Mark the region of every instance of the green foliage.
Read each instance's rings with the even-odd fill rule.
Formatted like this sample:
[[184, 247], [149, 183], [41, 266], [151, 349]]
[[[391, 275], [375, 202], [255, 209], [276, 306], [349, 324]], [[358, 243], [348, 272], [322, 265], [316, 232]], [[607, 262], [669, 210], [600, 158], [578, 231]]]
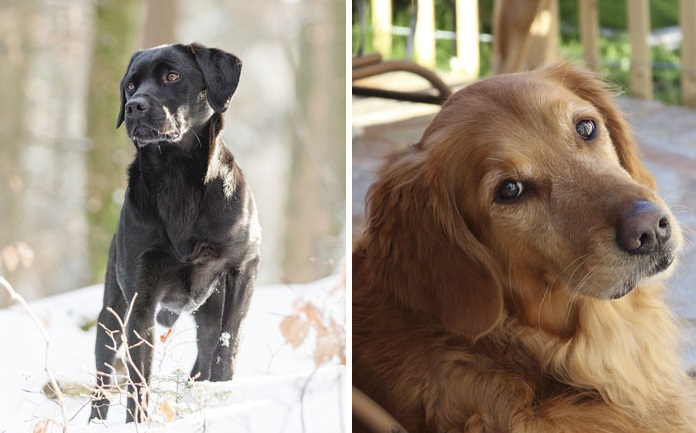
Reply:
[[[598, 0], [597, 4], [599, 21], [600, 27], [616, 30], [623, 30], [627, 29], [627, 1], [605, 0]], [[651, 28], [654, 29], [678, 25], [678, 8], [679, 0], [651, 0], [649, 4], [651, 23]], [[561, 20], [565, 22], [570, 23], [574, 26], [578, 25], [578, 1], [561, 0], [559, 3], [559, 8]]]
[[682, 101], [681, 84], [681, 73], [678, 67], [681, 63], [681, 49], [673, 50], [669, 50], [663, 47], [654, 47], [652, 51], [653, 63], [655, 66], [653, 70], [653, 78], [654, 92], [657, 99], [668, 104], [677, 105], [681, 105]]
[[[681, 105], [681, 92], [680, 71], [679, 67], [681, 63], [680, 49], [670, 50], [662, 46], [656, 46], [651, 48], [653, 67], [653, 78], [654, 98], [667, 104], [674, 105]], [[625, 93], [630, 95], [630, 58], [631, 50], [627, 34], [623, 33], [616, 36], [600, 39], [600, 57], [602, 61], [600, 72], [604, 79], [619, 86]], [[574, 61], [582, 60], [582, 46], [576, 38], [562, 42], [560, 57]]]

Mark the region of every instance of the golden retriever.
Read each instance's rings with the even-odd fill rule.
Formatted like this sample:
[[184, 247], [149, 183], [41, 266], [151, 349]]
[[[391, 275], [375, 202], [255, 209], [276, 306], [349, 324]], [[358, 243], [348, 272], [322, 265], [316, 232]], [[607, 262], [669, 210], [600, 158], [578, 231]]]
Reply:
[[563, 433], [667, 433], [696, 432], [696, 389], [680, 363], [676, 323], [663, 299], [663, 284], [683, 240], [677, 222], [656, 192], [655, 180], [638, 159], [635, 142], [607, 87], [592, 75], [564, 64], [532, 72], [494, 77], [469, 86], [453, 95], [427, 128], [420, 142], [389, 157], [368, 193], [368, 227], [353, 254], [353, 384], [380, 404], [411, 432]]
[[531, 69], [540, 65], [552, 58], [558, 50], [558, 4], [549, 0], [496, 0], [494, 3], [492, 69], [495, 74], [516, 72]]

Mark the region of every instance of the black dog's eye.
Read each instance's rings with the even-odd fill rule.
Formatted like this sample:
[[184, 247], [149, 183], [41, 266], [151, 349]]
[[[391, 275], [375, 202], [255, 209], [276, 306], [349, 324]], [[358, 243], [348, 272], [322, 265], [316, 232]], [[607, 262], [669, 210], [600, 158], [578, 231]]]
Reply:
[[131, 91], [135, 89], [135, 84], [132, 82], [128, 82], [126, 85], [127, 90]]
[[575, 126], [576, 131], [580, 136], [584, 140], [588, 140], [592, 139], [596, 136], [597, 128], [595, 122], [592, 120], [585, 119], [578, 122]]
[[179, 79], [181, 75], [176, 72], [170, 71], [172, 72], [168, 72], [166, 76], [166, 81], [169, 82], [173, 82]]
[[505, 180], [502, 184], [498, 190], [497, 195], [499, 199], [506, 200], [511, 200], [520, 197], [525, 191], [525, 187], [521, 182], [513, 180]]

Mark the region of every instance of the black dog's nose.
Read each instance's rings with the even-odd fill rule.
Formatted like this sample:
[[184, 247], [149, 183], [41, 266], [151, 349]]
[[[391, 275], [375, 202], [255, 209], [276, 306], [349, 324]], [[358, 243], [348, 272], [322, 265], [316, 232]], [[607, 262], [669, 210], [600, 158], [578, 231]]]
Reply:
[[125, 111], [127, 116], [136, 118], [142, 115], [147, 112], [150, 107], [149, 103], [143, 98], [138, 97], [134, 97], [127, 102], [125, 106]]
[[620, 218], [617, 224], [617, 240], [620, 247], [630, 254], [638, 254], [642, 255], [649, 254], [654, 252], [670, 239], [671, 235], [671, 228], [668, 215], [662, 209], [652, 202], [642, 200], [633, 202], [628, 208], [624, 215]]

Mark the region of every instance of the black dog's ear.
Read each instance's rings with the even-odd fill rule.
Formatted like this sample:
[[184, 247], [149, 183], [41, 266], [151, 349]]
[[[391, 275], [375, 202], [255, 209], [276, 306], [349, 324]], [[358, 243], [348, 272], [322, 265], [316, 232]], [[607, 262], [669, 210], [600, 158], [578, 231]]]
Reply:
[[117, 122], [116, 128], [119, 128], [122, 123], [123, 123], [125, 114], [125, 106], [126, 100], [125, 95], [126, 77], [128, 76], [128, 72], [134, 60], [141, 52], [136, 52], [131, 58], [125, 73], [120, 83], [120, 109], [118, 117]]
[[204, 81], [206, 85], [208, 102], [212, 109], [218, 113], [224, 113], [227, 109], [232, 97], [235, 92], [240, 79], [242, 63], [240, 59], [233, 55], [224, 51], [217, 49], [204, 47], [193, 43], [190, 47], [203, 74]]

